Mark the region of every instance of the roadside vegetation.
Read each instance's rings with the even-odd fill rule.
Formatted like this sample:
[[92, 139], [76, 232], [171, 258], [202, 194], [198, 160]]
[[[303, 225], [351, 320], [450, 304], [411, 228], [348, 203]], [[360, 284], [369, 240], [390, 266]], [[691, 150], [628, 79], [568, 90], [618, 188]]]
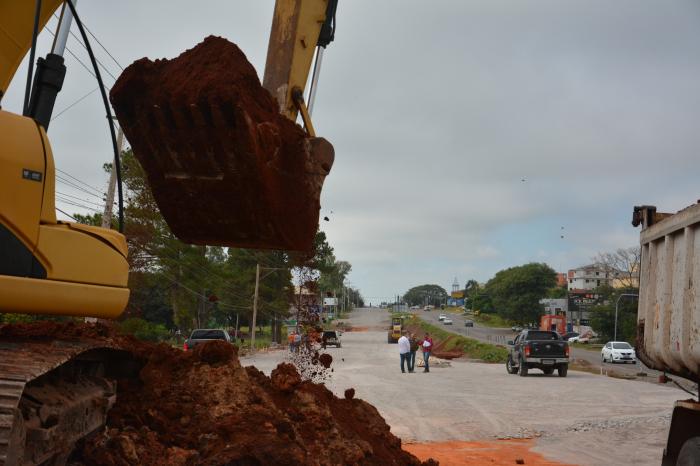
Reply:
[[[429, 332], [433, 338], [435, 345], [439, 347], [440, 351], [448, 351], [457, 350], [462, 351], [467, 358], [480, 360], [490, 363], [505, 363], [508, 355], [507, 349], [501, 346], [480, 342], [474, 339], [449, 332], [439, 327], [430, 324], [417, 317], [413, 317], [405, 323], [407, 326], [413, 329], [419, 328], [421, 332]], [[439, 346], [444, 342], [444, 346]]]

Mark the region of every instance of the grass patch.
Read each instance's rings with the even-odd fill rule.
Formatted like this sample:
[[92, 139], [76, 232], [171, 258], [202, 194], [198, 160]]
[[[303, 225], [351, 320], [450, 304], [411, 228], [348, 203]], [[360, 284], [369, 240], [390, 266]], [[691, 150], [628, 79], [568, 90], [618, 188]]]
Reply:
[[596, 352], [600, 352], [603, 346], [602, 344], [595, 344], [575, 343], [569, 343], [569, 346], [575, 348]]
[[514, 324], [513, 322], [503, 318], [496, 314], [483, 314], [483, 313], [477, 316], [473, 316], [472, 319], [477, 323], [483, 326], [493, 328], [511, 328]]
[[474, 339], [455, 334], [430, 324], [418, 318], [415, 317], [406, 322], [407, 325], [420, 328], [424, 332], [430, 332], [437, 346], [441, 342], [446, 341], [445, 346], [440, 350], [448, 351], [456, 349], [460, 349], [466, 357], [473, 359], [478, 359], [490, 363], [505, 363], [508, 355], [508, 350], [501, 346], [480, 342]]

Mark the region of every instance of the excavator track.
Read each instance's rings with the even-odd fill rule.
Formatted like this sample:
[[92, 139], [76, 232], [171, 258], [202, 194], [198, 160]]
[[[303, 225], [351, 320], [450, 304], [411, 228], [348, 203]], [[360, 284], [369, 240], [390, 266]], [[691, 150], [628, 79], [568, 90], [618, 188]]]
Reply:
[[130, 353], [110, 339], [101, 340], [81, 339], [75, 341], [2, 338], [0, 342], [0, 466], [51, 464], [56, 465], [64, 464], [77, 440], [100, 429], [105, 424], [107, 413], [116, 399], [116, 378], [132, 376], [137, 370]]

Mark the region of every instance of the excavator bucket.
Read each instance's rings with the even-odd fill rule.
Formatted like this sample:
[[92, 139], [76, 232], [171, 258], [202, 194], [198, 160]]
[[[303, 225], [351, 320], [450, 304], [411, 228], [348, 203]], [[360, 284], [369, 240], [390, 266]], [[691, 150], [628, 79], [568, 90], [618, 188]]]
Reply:
[[333, 146], [323, 138], [310, 138], [300, 126], [280, 114], [277, 102], [261, 85], [254, 68], [236, 45], [222, 38], [211, 36], [173, 60], [138, 60], [124, 71], [111, 90], [110, 98], [120, 124], [145, 172], [158, 207], [174, 234], [181, 240], [188, 243], [236, 247], [306, 251], [311, 249], [318, 226], [321, 188], [333, 162]]

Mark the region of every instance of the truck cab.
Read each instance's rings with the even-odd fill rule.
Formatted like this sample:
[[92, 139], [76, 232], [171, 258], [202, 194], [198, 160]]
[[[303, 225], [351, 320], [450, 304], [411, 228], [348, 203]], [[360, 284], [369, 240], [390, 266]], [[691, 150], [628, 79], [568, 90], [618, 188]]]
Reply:
[[569, 349], [568, 342], [562, 341], [558, 333], [554, 331], [532, 330], [527, 329], [521, 332], [514, 340], [508, 342], [509, 355], [506, 364], [508, 374], [518, 374], [523, 377], [527, 376], [531, 368], [541, 369], [545, 375], [551, 375], [556, 368], [560, 377], [566, 377], [568, 372], [569, 356]]

